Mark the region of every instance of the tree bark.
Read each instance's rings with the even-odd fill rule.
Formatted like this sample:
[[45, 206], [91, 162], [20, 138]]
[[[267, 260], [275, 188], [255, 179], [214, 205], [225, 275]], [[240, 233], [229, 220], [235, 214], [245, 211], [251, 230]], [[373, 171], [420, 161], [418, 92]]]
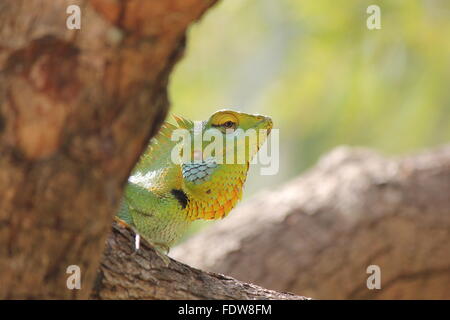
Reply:
[[112, 233], [108, 239], [97, 280], [91, 298], [96, 299], [268, 299], [301, 300], [307, 298], [287, 293], [281, 293], [266, 289], [250, 284], [241, 282], [229, 277], [219, 274], [210, 273], [198, 270], [173, 260], [167, 265], [153, 249], [143, 241], [139, 250], [135, 253], [134, 246], [134, 234], [130, 229], [122, 227], [114, 223]]
[[[339, 148], [320, 161], [318, 165], [307, 173], [275, 191], [263, 193], [244, 203], [224, 219], [172, 250], [173, 257], [201, 269], [228, 274], [240, 280], [251, 282], [271, 289], [300, 293], [313, 298], [324, 299], [450, 299], [450, 145], [420, 154], [397, 159], [387, 159], [371, 151], [363, 149]], [[378, 265], [381, 271], [381, 289], [368, 290], [366, 268], [371, 265]]]
[[[168, 104], [166, 85], [171, 69], [184, 50], [186, 28], [216, 1], [214, 0], [83, 0], [75, 1], [3, 0], [0, 5], [0, 190], [0, 299], [31, 298], [88, 298], [90, 293], [113, 216], [117, 208], [124, 184], [139, 155], [166, 115]], [[70, 265], [77, 265], [82, 269], [82, 290], [68, 290], [66, 268]], [[74, 4], [81, 7], [81, 30], [66, 29], [66, 7]]]

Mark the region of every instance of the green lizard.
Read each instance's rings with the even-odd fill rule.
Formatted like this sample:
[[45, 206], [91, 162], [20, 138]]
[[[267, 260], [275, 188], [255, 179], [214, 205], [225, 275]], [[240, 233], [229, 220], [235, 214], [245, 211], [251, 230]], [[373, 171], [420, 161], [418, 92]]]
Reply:
[[[178, 126], [165, 122], [160, 131], [151, 141], [149, 147], [139, 161], [128, 181], [120, 209], [117, 215], [119, 221], [130, 226], [140, 235], [161, 252], [167, 253], [169, 249], [182, 235], [191, 222], [198, 219], [217, 219], [225, 217], [241, 198], [243, 185], [246, 179], [249, 163], [266, 139], [272, 127], [272, 120], [268, 117], [229, 110], [216, 111], [207, 121], [200, 122], [200, 130], [189, 120], [174, 116]], [[173, 151], [178, 142], [170, 139], [176, 129], [185, 129], [192, 139], [210, 129], [217, 129], [218, 137], [223, 139], [223, 147], [219, 149], [208, 158], [203, 159], [204, 145], [200, 150], [193, 148], [191, 154], [194, 160], [177, 163], [173, 160]], [[225, 157], [226, 152], [233, 152], [236, 158], [239, 145], [245, 145], [246, 156], [242, 162], [229, 164]], [[237, 129], [247, 130], [252, 129], [259, 134], [262, 128], [268, 133], [259, 136], [254, 146], [250, 146], [249, 140]], [[232, 139], [236, 144], [227, 144]], [[139, 243], [138, 237], [136, 246], [137, 250]], [[181, 150], [178, 155], [183, 155]]]

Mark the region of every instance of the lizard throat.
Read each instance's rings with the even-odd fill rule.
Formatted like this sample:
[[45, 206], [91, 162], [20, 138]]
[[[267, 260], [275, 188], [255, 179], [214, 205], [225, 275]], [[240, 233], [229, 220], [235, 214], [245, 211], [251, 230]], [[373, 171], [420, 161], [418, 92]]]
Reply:
[[[232, 173], [230, 171], [220, 179], [213, 179], [202, 188], [204, 191], [204, 196], [199, 197], [193, 196], [189, 196], [189, 201], [186, 208], [187, 219], [191, 221], [199, 219], [212, 220], [223, 218], [226, 216], [242, 197], [242, 191], [246, 178], [248, 166], [244, 165]], [[239, 167], [235, 167], [236, 170]]]

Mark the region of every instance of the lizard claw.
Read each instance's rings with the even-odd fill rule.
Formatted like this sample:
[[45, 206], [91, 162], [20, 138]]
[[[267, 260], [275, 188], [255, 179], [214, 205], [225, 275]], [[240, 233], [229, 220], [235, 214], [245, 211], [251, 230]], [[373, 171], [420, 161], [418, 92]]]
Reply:
[[165, 246], [160, 244], [154, 243], [152, 243], [153, 247], [154, 247], [155, 251], [158, 256], [162, 260], [165, 267], [169, 267], [168, 266], [170, 263], [170, 259], [167, 254], [169, 250], [170, 249]]
[[[170, 263], [170, 259], [167, 255], [166, 253], [168, 253], [169, 249], [168, 247], [162, 244], [157, 243], [153, 242], [147, 240], [148, 243], [154, 248], [155, 252], [159, 258], [163, 261], [164, 266], [167, 267]], [[135, 250], [132, 255], [138, 254], [137, 253], [140, 247], [140, 235], [136, 232], [135, 239]]]

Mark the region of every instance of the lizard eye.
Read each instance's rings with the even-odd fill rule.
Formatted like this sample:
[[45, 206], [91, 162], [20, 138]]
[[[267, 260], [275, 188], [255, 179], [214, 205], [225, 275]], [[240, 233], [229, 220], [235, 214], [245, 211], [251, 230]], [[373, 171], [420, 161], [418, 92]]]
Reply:
[[236, 124], [232, 121], [230, 120], [225, 122], [221, 125], [225, 128], [230, 129], [234, 129]]
[[217, 114], [212, 118], [211, 122], [211, 126], [213, 127], [220, 128], [223, 133], [226, 133], [226, 131], [233, 131], [237, 128], [239, 123], [239, 119], [233, 114], [228, 112], [222, 112]]

